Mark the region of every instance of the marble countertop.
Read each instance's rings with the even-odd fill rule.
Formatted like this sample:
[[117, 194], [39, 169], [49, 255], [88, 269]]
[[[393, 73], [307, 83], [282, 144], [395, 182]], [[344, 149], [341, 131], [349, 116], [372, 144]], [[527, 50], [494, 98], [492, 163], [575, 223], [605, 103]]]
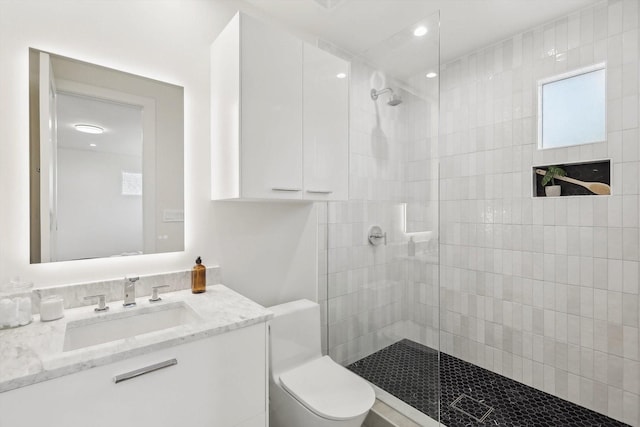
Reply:
[[[110, 310], [104, 313], [94, 313], [94, 305], [66, 310], [63, 319], [41, 323], [39, 316], [35, 315], [32, 324], [13, 329], [0, 330], [0, 392], [3, 392], [136, 356], [263, 322], [271, 318], [273, 314], [263, 307], [222, 285], [207, 286], [207, 292], [193, 295], [190, 290], [185, 290], [162, 294], [162, 301], [150, 303], [147, 297], [136, 298], [137, 306], [133, 308], [123, 308], [121, 300], [108, 303]], [[160, 308], [164, 305], [174, 305], [182, 301], [194, 311], [199, 320], [188, 324], [70, 351], [63, 351], [66, 327], [69, 322], [78, 323], [123, 312], [132, 313], [136, 310], [143, 310], [150, 306]]]

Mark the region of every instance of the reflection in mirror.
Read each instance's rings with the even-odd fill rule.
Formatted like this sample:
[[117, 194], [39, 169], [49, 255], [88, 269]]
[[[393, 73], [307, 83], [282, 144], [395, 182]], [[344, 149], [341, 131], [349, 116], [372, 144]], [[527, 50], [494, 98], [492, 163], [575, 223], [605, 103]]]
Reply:
[[35, 263], [180, 251], [184, 249], [183, 88], [173, 85], [40, 51], [30, 48], [30, 195], [31, 262]]

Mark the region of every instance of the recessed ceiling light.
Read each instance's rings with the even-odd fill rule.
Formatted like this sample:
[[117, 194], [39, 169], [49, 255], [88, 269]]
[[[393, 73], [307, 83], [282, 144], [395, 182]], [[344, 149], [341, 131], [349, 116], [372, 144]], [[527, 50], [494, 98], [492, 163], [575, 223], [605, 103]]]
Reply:
[[96, 147], [97, 145], [93, 143], [89, 144], [91, 147]]
[[104, 131], [104, 129], [98, 126], [86, 124], [76, 124], [74, 126], [76, 130], [81, 132], [93, 134], [102, 134]]
[[346, 73], [340, 72], [342, 73], [339, 73], [335, 76], [339, 79], [343, 79], [346, 78]]
[[418, 26], [414, 31], [414, 35], [418, 37], [424, 36], [426, 33], [427, 35], [428, 29], [424, 26]]
[[430, 79], [437, 77], [438, 74], [434, 72], [430, 72], [426, 74], [426, 77]]

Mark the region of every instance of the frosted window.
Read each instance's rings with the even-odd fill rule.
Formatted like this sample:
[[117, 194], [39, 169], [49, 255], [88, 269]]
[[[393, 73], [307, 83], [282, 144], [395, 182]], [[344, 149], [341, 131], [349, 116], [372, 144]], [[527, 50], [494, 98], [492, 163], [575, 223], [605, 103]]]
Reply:
[[563, 147], [604, 141], [606, 133], [605, 121], [606, 113], [605, 102], [606, 98], [605, 69], [601, 68], [567, 77], [564, 76], [554, 81], [542, 82], [539, 86], [539, 148], [550, 148]]
[[142, 173], [138, 173], [126, 172], [122, 171], [122, 195], [142, 195]]

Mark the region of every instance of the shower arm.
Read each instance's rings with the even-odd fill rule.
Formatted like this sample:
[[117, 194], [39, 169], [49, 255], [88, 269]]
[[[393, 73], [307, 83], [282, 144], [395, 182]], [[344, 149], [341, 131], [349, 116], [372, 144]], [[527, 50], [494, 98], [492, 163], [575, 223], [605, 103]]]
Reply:
[[378, 96], [385, 93], [389, 92], [392, 94], [394, 94], [393, 90], [390, 88], [385, 88], [378, 91], [375, 89], [371, 89], [371, 97], [373, 100], [377, 100]]

